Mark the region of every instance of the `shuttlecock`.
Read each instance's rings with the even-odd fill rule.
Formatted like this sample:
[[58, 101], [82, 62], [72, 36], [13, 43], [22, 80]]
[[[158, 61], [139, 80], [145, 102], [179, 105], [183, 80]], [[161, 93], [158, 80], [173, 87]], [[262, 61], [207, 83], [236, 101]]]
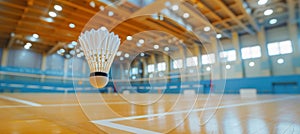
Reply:
[[112, 32], [113, 33], [109, 33], [106, 29], [99, 29], [97, 30], [93, 29], [89, 31], [86, 31], [79, 36], [79, 41], [84, 53], [90, 69], [90, 83], [93, 87], [98, 88], [102, 88], [107, 85], [108, 81], [109, 81], [108, 77], [108, 73], [110, 69], [112, 63], [119, 47], [120, 43], [120, 38]]

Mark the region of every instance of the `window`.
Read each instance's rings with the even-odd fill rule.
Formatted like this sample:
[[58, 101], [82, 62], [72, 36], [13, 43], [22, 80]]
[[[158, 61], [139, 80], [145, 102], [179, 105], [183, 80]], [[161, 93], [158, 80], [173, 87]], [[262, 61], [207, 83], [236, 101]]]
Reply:
[[154, 72], [155, 68], [154, 64], [151, 64], [147, 66], [148, 73]]
[[159, 68], [157, 68], [159, 72], [160, 71], [165, 71], [166, 69], [166, 63], [165, 62], [161, 62], [160, 64], [159, 62], [157, 67]]
[[138, 74], [138, 68], [136, 67], [134, 68], [132, 68], [132, 73], [133, 75]]
[[261, 50], [260, 46], [255, 46], [251, 47], [246, 47], [241, 49], [242, 55], [242, 59], [244, 59], [257, 58], [261, 57]]
[[228, 61], [235, 61], [236, 59], [236, 51], [234, 50], [230, 50], [226, 51], [220, 52], [220, 55], [221, 61], [225, 62]]
[[199, 65], [198, 64], [198, 59], [195, 55], [194, 57], [188, 57], [186, 60], [187, 63], [186, 63], [188, 67], [195, 66]]
[[277, 42], [269, 43], [268, 46], [268, 53], [270, 56], [284, 54], [292, 53], [293, 51], [292, 45], [290, 40], [286, 40], [288, 41]]
[[211, 53], [213, 54], [202, 55], [202, 64], [204, 65], [208, 64], [212, 64], [215, 63], [215, 54]]
[[183, 67], [183, 63], [182, 59], [176, 59], [178, 60], [174, 60], [173, 63], [173, 68], [175, 69], [182, 68]]

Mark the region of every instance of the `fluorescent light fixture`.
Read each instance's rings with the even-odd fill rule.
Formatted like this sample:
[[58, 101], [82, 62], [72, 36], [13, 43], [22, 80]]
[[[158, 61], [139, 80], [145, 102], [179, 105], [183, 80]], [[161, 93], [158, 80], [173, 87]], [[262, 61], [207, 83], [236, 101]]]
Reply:
[[159, 45], [155, 44], [157, 45], [154, 45], [154, 49], [159, 49]]
[[138, 42], [141, 44], [143, 44], [145, 42], [144, 39], [140, 39]]
[[255, 65], [255, 62], [249, 62], [249, 66], [252, 67], [256, 66]]
[[164, 50], [164, 51], [168, 52], [169, 51], [169, 47], [165, 47]]
[[75, 28], [77, 26], [73, 23], [70, 23], [69, 26], [71, 28]]
[[273, 10], [272, 9], [268, 9], [264, 11], [264, 15], [267, 16], [271, 15], [272, 13], [273, 15]]
[[141, 53], [140, 56], [142, 56], [142, 57], [146, 55], [143, 53]]
[[284, 59], [280, 58], [277, 60], [278, 65], [279, 64], [283, 64], [285, 62]]
[[62, 9], [62, 6], [58, 5], [54, 5], [54, 9], [57, 11], [62, 11], [63, 7]]
[[188, 13], [184, 13], [183, 16], [183, 18], [187, 18], [186, 19], [190, 17], [190, 14]]
[[173, 5], [172, 8], [173, 11], [177, 11], [179, 8], [179, 6], [177, 5]]
[[37, 39], [39, 38], [39, 35], [35, 33], [32, 35], [32, 36]]
[[99, 28], [103, 31], [107, 30], [107, 28], [103, 26]]
[[226, 69], [228, 70], [231, 69], [231, 65], [226, 65]]
[[125, 58], [129, 58], [131, 56], [127, 53], [125, 53], [124, 56]]
[[206, 32], [210, 31], [211, 28], [209, 26], [205, 26], [207, 27], [204, 27], [204, 31]]
[[51, 11], [47, 14], [51, 17], [57, 17], [57, 14], [55, 12]]
[[126, 39], [130, 41], [131, 40], [134, 38], [131, 36], [127, 36]]
[[109, 11], [108, 14], [108, 16], [113, 16], [114, 14], [114, 12], [113, 11]]
[[222, 34], [217, 34], [216, 36], [218, 39], [222, 38]]
[[260, 0], [256, 3], [259, 5], [264, 5], [269, 1], [267, 0]]
[[25, 49], [30, 49], [32, 45], [30, 42], [27, 42], [24, 46]]
[[118, 51], [116, 54], [117, 56], [121, 56], [122, 52], [123, 51]]
[[269, 24], [273, 25], [271, 24], [276, 24], [277, 23], [277, 19], [271, 19], [269, 22]]
[[88, 4], [92, 7], [95, 8], [96, 5], [94, 1], [92, 1]]

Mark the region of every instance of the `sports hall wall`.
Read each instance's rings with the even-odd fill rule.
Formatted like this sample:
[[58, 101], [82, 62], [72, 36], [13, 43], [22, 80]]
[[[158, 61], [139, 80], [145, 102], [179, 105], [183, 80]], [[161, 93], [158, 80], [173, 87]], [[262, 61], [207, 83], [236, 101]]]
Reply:
[[[256, 88], [259, 93], [300, 93], [300, 53], [299, 48], [300, 28], [295, 24], [293, 25], [283, 25], [273, 28], [262, 28], [260, 32], [252, 35], [246, 34], [239, 35], [234, 33], [231, 39], [225, 38], [220, 40], [224, 50], [236, 50], [237, 54], [237, 60], [225, 63], [230, 65], [230, 69], [226, 69], [212, 68], [217, 76], [221, 70], [226, 70], [226, 76], [218, 76], [214, 78], [215, 85], [214, 88], [218, 90], [218, 80], [226, 78], [227, 83], [225, 89], [225, 93], [238, 93], [239, 89], [244, 88]], [[0, 78], [1, 86], [0, 92], [67, 92], [74, 92], [72, 77], [72, 66], [77, 78], [84, 78], [89, 76], [89, 68], [83, 58], [81, 63], [77, 62], [72, 65], [72, 60], [63, 57], [57, 54], [48, 55], [23, 49], [14, 49], [0, 48], [1, 74]], [[181, 84], [189, 86], [176, 85], [180, 79], [169, 80], [165, 93], [179, 93], [183, 91], [179, 89], [195, 89], [200, 86], [201, 88], [196, 92], [203, 93], [207, 93], [211, 91], [210, 75], [204, 75], [201, 81], [194, 81], [188, 79]], [[270, 56], [268, 54], [267, 44], [273, 42], [286, 40], [291, 40], [293, 48], [293, 52], [289, 54]], [[241, 59], [241, 48], [254, 46], [258, 44], [261, 48], [261, 57], [257, 58]], [[148, 84], [142, 83], [134, 83], [135, 88], [132, 89], [142, 92], [149, 89]], [[172, 68], [171, 60], [169, 59], [168, 67], [166, 75], [179, 74], [179, 70]], [[144, 63], [149, 64], [154, 60], [158, 62], [165, 57], [156, 55], [145, 59]], [[209, 72], [205, 69], [210, 65], [201, 65], [200, 55], [196, 55], [199, 63], [201, 72]], [[119, 73], [114, 72], [114, 78], [129, 78], [121, 70]], [[100, 89], [101, 92], [112, 92], [108, 90], [114, 89], [113, 83], [109, 83], [108, 88]], [[138, 67], [146, 70], [145, 66], [133, 63], [131, 67]], [[284, 64], [278, 64], [278, 58], [284, 59]], [[214, 49], [209, 45], [204, 44], [208, 51]], [[250, 67], [249, 62], [254, 62], [255, 66]], [[112, 66], [113, 70], [117, 71], [119, 67]], [[118, 90], [133, 90], [126, 87]], [[123, 66], [129, 66], [131, 63], [124, 63]], [[91, 88], [88, 91], [92, 92], [96, 90]], [[154, 90], [150, 92], [156, 93], [159, 90]], [[88, 81], [83, 81], [83, 83], [88, 83]], [[171, 88], [175, 86], [178, 88]], [[30, 86], [35, 88], [29, 88]]]

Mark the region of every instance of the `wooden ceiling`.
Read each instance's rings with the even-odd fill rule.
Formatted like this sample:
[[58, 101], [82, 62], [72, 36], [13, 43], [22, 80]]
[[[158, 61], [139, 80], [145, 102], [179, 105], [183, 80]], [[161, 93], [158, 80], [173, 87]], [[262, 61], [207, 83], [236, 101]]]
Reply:
[[[139, 39], [143, 39], [148, 43], [142, 47], [150, 49], [155, 44], [160, 44], [162, 46], [167, 43], [170, 39], [176, 38], [176, 40], [181, 41], [188, 45], [197, 44], [202, 44], [198, 42], [209, 42], [208, 37], [213, 36], [217, 33], [221, 33], [226, 38], [230, 38], [233, 31], [244, 33], [255, 34], [261, 27], [265, 25], [268, 20], [277, 16], [288, 16], [289, 19], [281, 23], [293, 23], [297, 22], [296, 12], [300, 9], [298, 0], [270, 0], [263, 6], [259, 6], [256, 0], [248, 0], [244, 1], [240, 0], [188, 0], [182, 4], [179, 4], [179, 10], [173, 11], [172, 6], [176, 4], [176, 0], [159, 0], [145, 6], [141, 6], [131, 3], [126, 0], [116, 1], [116, 5], [107, 7], [107, 3], [96, 0], [94, 0], [94, 7], [91, 6], [91, 0], [0, 0], [0, 42], [2, 47], [15, 48], [23, 48], [26, 42], [30, 42], [33, 44], [31, 49], [38, 52], [50, 54], [55, 53], [58, 49], [63, 48], [67, 49], [67, 44], [78, 39], [78, 37], [82, 31], [93, 28], [99, 28], [103, 25], [120, 36], [122, 40], [122, 45], [127, 46], [121, 48], [123, 52], [131, 53], [137, 49], [136, 43]], [[268, 8], [274, 9], [274, 13], [267, 17], [262, 14]], [[53, 6], [57, 4], [63, 7], [63, 11], [56, 11]], [[134, 15], [140, 15], [144, 13], [153, 13], [152, 10], [156, 11], [154, 16], [151, 14], [130, 18]], [[57, 12], [57, 16], [52, 18], [47, 14], [51, 11]], [[209, 32], [202, 31], [205, 26], [209, 26], [213, 29]], [[33, 40], [32, 35], [35, 33], [39, 35], [38, 40]], [[126, 42], [126, 36], [133, 36], [133, 40]], [[181, 17], [185, 13], [189, 13], [189, 18]], [[70, 23], [76, 24], [75, 28], [68, 27]], [[150, 30], [162, 31], [164, 32], [144, 32]], [[199, 41], [196, 35], [204, 40]], [[180, 18], [180, 21], [173, 18]], [[108, 14], [113, 11], [113, 15]]]

